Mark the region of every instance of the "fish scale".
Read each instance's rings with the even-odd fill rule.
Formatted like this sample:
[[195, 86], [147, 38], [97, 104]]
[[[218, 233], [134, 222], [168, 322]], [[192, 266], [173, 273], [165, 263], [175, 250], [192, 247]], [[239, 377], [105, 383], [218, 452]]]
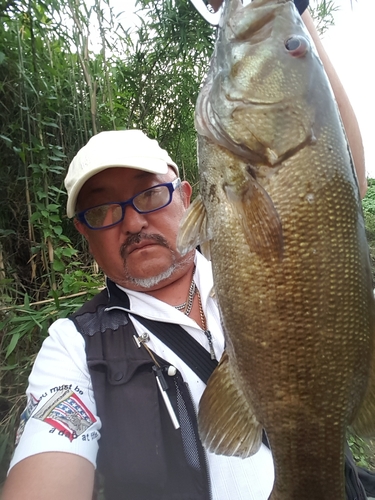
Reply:
[[226, 350], [202, 397], [198, 420], [203, 443], [211, 452], [245, 457], [258, 452], [263, 427], [267, 432], [275, 464], [275, 482], [270, 500], [345, 500], [344, 445], [348, 426], [369, 437], [375, 435], [374, 302], [370, 264], [358, 187], [350, 153], [332, 92], [320, 60], [291, 0], [255, 0], [244, 8], [238, 0], [226, 2], [209, 73], [199, 95], [196, 108], [200, 183], [200, 193], [189, 209], [181, 225], [178, 240], [179, 251], [185, 252], [199, 244], [206, 256], [212, 260], [215, 290], [226, 340]]

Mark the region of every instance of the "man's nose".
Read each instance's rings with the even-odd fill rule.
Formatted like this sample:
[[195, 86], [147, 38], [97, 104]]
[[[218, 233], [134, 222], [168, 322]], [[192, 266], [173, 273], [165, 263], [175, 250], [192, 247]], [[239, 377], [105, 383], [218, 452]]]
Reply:
[[138, 213], [131, 205], [127, 205], [125, 209], [124, 217], [121, 223], [121, 230], [127, 234], [135, 234], [140, 232], [148, 226], [147, 218], [147, 214]]

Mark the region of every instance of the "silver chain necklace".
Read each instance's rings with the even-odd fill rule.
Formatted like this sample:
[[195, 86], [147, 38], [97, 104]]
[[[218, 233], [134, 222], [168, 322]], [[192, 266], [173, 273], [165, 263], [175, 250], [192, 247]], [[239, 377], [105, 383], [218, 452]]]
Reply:
[[173, 307], [189, 316], [192, 309], [195, 294], [198, 294], [198, 299], [199, 309], [201, 321], [203, 328], [202, 327], [203, 332], [207, 338], [209, 344], [211, 359], [216, 359], [215, 352], [213, 346], [213, 341], [211, 332], [208, 330], [206, 318], [204, 314], [203, 308], [199, 291], [195, 283], [194, 279], [195, 267], [194, 267], [192, 279], [189, 289], [187, 300], [182, 304]]
[[195, 293], [196, 295], [197, 288], [194, 279], [195, 267], [194, 267], [192, 279], [189, 289], [187, 300], [182, 304], [173, 307], [182, 312], [186, 315], [189, 316], [191, 312], [193, 304]]

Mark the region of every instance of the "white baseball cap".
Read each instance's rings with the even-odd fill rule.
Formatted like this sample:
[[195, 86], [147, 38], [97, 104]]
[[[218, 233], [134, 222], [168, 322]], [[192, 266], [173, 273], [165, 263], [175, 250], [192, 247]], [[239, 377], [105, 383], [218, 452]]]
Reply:
[[133, 129], [129, 130], [106, 131], [93, 136], [84, 147], [80, 149], [70, 164], [64, 183], [68, 194], [67, 209], [67, 217], [74, 217], [77, 198], [80, 190], [87, 180], [101, 171], [111, 167], [133, 168], [156, 174], [167, 174], [169, 164], [175, 171], [178, 177], [179, 173], [177, 165], [173, 162], [166, 151], [160, 147], [157, 141], [149, 138], [140, 130]]

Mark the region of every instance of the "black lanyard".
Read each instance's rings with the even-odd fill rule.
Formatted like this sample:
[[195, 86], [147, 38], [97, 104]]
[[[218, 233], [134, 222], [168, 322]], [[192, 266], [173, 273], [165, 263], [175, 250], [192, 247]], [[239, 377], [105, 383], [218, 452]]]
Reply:
[[131, 313], [134, 317], [167, 346], [176, 353], [181, 360], [193, 370], [202, 381], [206, 384], [210, 376], [218, 364], [218, 360], [212, 360], [209, 352], [203, 347], [183, 328], [180, 325], [155, 321]]

